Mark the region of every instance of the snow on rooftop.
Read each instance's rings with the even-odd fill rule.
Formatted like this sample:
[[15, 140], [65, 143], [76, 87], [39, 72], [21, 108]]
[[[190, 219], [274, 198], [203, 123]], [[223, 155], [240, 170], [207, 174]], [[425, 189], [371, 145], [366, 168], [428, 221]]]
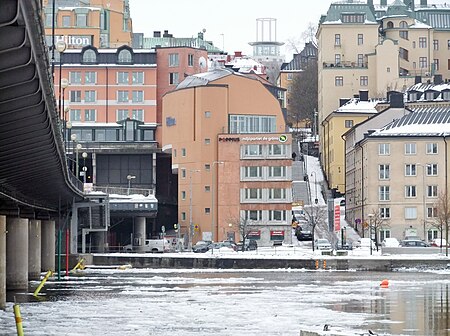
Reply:
[[341, 113], [377, 113], [377, 111], [375, 107], [380, 101], [381, 100], [376, 100], [362, 101], [358, 98], [352, 98], [352, 99], [337, 109], [336, 112]]

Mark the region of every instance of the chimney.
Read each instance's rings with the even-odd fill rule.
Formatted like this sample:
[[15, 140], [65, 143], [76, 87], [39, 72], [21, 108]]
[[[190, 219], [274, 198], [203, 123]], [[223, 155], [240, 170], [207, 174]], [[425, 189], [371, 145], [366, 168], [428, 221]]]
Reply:
[[235, 57], [242, 57], [242, 52], [240, 51], [235, 51]]
[[435, 85], [439, 85], [443, 83], [442, 75], [440, 74], [435, 74], [434, 77], [434, 83]]
[[153, 33], [153, 37], [156, 37], [154, 38], [159, 37], [157, 38], [161, 37], [161, 32], [159, 31], [154, 31]]
[[165, 37], [171, 37], [169, 33], [168, 34], [168, 30], [164, 30], [164, 31], [163, 37], [167, 38]]
[[373, 10], [374, 6], [373, 5], [373, 0], [367, 0], [367, 5], [368, 3], [369, 8]]
[[360, 101], [369, 101], [368, 94], [368, 90], [361, 90], [360, 89], [359, 94]]
[[389, 91], [388, 94], [388, 99], [391, 108], [403, 108], [404, 106], [403, 97], [403, 93], [395, 91]]

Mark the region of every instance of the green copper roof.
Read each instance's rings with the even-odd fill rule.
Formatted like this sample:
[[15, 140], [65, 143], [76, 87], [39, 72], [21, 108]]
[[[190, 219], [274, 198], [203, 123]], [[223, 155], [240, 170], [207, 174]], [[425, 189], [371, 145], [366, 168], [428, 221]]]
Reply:
[[206, 49], [208, 53], [220, 53], [223, 51], [218, 48], [214, 46], [211, 42], [198, 38], [186, 38], [164, 37], [144, 37], [143, 48], [147, 49], [151, 49], [157, 46], [162, 47], [190, 47], [197, 48]]
[[368, 4], [364, 3], [342, 2], [338, 2], [340, 3], [335, 3], [331, 4], [328, 11], [326, 15], [322, 16], [320, 22], [321, 24], [326, 23], [337, 23], [341, 22], [341, 18], [342, 14], [365, 14], [365, 23], [372, 22], [376, 23], [376, 19]]

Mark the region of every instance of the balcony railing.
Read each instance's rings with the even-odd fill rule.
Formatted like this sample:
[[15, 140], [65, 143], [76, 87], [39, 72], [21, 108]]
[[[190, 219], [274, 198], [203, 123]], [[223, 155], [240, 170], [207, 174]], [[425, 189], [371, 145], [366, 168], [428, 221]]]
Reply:
[[130, 195], [135, 194], [147, 196], [156, 194], [155, 193], [155, 189], [133, 188], [116, 187], [110, 186], [94, 186], [93, 189], [95, 191], [99, 191], [103, 192], [107, 194], [124, 195]]
[[366, 68], [368, 67], [368, 63], [366, 62], [359, 62], [345, 61], [343, 62], [338, 62], [340, 63], [332, 62], [323, 62], [323, 68]]

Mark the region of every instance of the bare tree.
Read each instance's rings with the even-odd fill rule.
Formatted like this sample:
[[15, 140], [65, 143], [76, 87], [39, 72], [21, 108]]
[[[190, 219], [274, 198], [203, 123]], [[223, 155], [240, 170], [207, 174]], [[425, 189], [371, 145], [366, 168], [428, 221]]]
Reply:
[[239, 237], [242, 242], [242, 251], [246, 250], [245, 249], [245, 242], [248, 237], [249, 232], [251, 231], [251, 227], [249, 224], [249, 220], [243, 217], [231, 217], [228, 222], [231, 224], [231, 228], [233, 228], [237, 229], [239, 233]]
[[316, 38], [317, 26], [318, 25], [311, 22], [309, 22], [307, 27], [306, 30], [302, 32], [300, 36], [294, 37], [289, 38], [286, 42], [285, 44], [286, 48], [287, 51], [291, 51], [295, 53], [296, 54], [300, 53], [301, 49], [302, 49], [304, 44], [308, 42], [312, 42], [316, 43]]
[[437, 217], [436, 216], [436, 221], [430, 223], [431, 226], [437, 228], [440, 233], [440, 237], [443, 238], [443, 234], [445, 233], [446, 247], [445, 246], [446, 252], [446, 256], [448, 256], [448, 236], [450, 217], [450, 200], [446, 192], [441, 192], [438, 197], [437, 201], [432, 205], [435, 209]]
[[315, 232], [316, 226], [320, 223], [326, 223], [327, 221], [328, 216], [326, 206], [323, 206], [314, 204], [312, 205], [305, 205], [303, 209], [305, 214], [305, 217], [308, 223], [311, 227], [312, 237], [312, 246], [313, 252], [315, 249], [314, 243], [315, 239]]
[[381, 211], [381, 209], [377, 208], [379, 209], [372, 209], [372, 210], [369, 216], [370, 219], [369, 224], [368, 231], [369, 229], [369, 238], [372, 238], [372, 233], [374, 233], [375, 239], [375, 245], [378, 252], [379, 243], [378, 240], [378, 232], [383, 229], [391, 227], [389, 225], [383, 217]]
[[305, 121], [310, 124], [314, 118], [315, 111], [317, 111], [318, 105], [318, 75], [317, 60], [312, 60], [307, 63], [304, 70], [296, 76], [294, 77], [291, 89], [290, 98], [290, 106], [288, 111], [291, 121], [297, 123], [300, 121]]

